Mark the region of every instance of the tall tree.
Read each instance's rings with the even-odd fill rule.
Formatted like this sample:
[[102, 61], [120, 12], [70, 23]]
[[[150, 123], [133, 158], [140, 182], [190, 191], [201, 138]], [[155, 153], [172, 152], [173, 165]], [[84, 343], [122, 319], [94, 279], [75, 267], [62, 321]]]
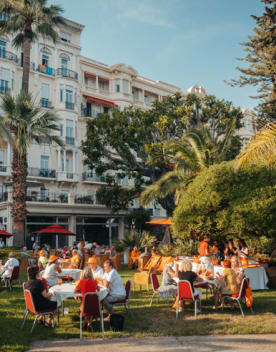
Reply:
[[27, 152], [31, 143], [35, 143], [40, 144], [45, 143], [49, 144], [53, 142], [63, 147], [63, 143], [56, 133], [60, 129], [59, 124], [59, 119], [56, 115], [49, 111], [44, 111], [36, 107], [30, 95], [22, 93], [14, 99], [11, 95], [3, 95], [1, 107], [3, 112], [0, 116], [0, 130], [3, 137], [7, 139], [11, 144], [13, 153], [12, 162], [13, 206], [12, 207], [15, 238], [15, 244], [19, 245], [23, 245], [24, 241], [24, 223], [26, 212], [26, 193], [27, 183], [26, 183], [28, 164], [27, 163]]
[[275, 121], [276, 103], [276, 0], [260, 0], [266, 5], [263, 14], [260, 16], [250, 15], [255, 20], [257, 25], [254, 29], [254, 35], [249, 36], [249, 41], [241, 44], [245, 47], [246, 57], [238, 59], [248, 63], [249, 66], [244, 68], [237, 66], [237, 70], [241, 72], [241, 76], [237, 79], [230, 82], [231, 86], [237, 86], [242, 87], [248, 85], [257, 87], [257, 92], [259, 93], [255, 98], [261, 99], [261, 108], [262, 120], [265, 113], [266, 117], [265, 120], [270, 121]]
[[63, 11], [61, 7], [56, 5], [47, 6], [48, 0], [1, 0], [0, 5], [0, 12], [6, 15], [6, 19], [0, 21], [0, 35], [8, 34], [14, 35], [13, 44], [16, 47], [24, 47], [23, 68], [22, 91], [28, 94], [29, 86], [30, 62], [31, 43], [40, 36], [51, 39], [55, 42], [58, 36], [56, 30], [56, 26], [65, 23], [60, 15]]
[[[127, 175], [133, 182], [133, 190], [140, 193], [144, 186], [156, 182], [165, 174], [173, 169], [168, 153], [167, 146], [171, 141], [180, 139], [188, 129], [204, 123], [212, 125], [219, 135], [223, 134], [229, 125], [235, 118], [237, 130], [241, 127], [242, 113], [239, 109], [234, 108], [231, 103], [216, 99], [214, 96], [206, 96], [202, 101], [194, 95], [184, 97], [179, 94], [167, 97], [163, 102], [154, 102], [152, 108], [147, 111], [132, 108], [122, 111], [112, 110], [112, 117], [108, 114], [101, 114], [96, 119], [87, 121], [87, 132], [86, 139], [81, 146], [86, 158], [85, 162], [99, 174], [106, 173], [115, 174], [122, 179]], [[167, 210], [168, 215], [172, 214], [174, 207], [174, 198], [171, 194], [163, 199], [158, 200], [162, 207]], [[239, 153], [239, 149], [234, 152], [234, 157]]]

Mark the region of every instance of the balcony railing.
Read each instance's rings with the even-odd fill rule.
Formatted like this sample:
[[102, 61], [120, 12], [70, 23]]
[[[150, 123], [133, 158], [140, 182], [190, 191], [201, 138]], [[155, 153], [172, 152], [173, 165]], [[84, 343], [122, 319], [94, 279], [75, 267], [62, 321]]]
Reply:
[[78, 204], [96, 204], [96, 196], [84, 195], [76, 195], [75, 198], [75, 203]]
[[98, 113], [95, 113], [95, 111], [85, 108], [83, 110], [82, 108], [81, 115], [83, 117], [91, 117], [96, 118], [98, 115]]
[[52, 76], [55, 76], [55, 69], [51, 67], [43, 65], [39, 65], [37, 69], [37, 71], [38, 71], [45, 74]]
[[56, 170], [47, 169], [35, 168], [28, 168], [28, 175], [30, 176], [37, 177], [52, 178], [56, 178]]
[[70, 110], [74, 110], [74, 103], [66, 101], [65, 104], [65, 108]]
[[67, 145], [74, 145], [75, 143], [75, 138], [73, 137], [67, 137], [66, 135], [65, 140]]
[[66, 178], [69, 179], [73, 179], [74, 178], [74, 174], [69, 172], [66, 172]]
[[4, 202], [8, 200], [8, 196], [7, 192], [3, 192], [1, 193], [0, 194], [0, 202]]
[[27, 193], [27, 195], [26, 200], [32, 202], [43, 202], [62, 203], [68, 203], [68, 195], [64, 194], [48, 193], [50, 194], [41, 193], [37, 192], [39, 193], [31, 192], [33, 193]]
[[56, 72], [56, 75], [59, 76], [66, 77], [76, 80], [78, 80], [78, 73], [69, 69], [65, 68], [58, 68]]
[[105, 177], [105, 176], [101, 175], [103, 176], [97, 176], [93, 174], [93, 172], [88, 171], [83, 173], [82, 177], [84, 181], [89, 181], [105, 183], [106, 182]]
[[10, 88], [4, 86], [0, 86], [0, 94], [10, 94], [11, 90]]
[[0, 172], [5, 173], [7, 172], [7, 166], [3, 165], [0, 165]]
[[42, 98], [41, 101], [41, 107], [46, 108], [50, 108], [48, 109], [52, 108], [52, 105], [50, 100], [45, 98]]
[[16, 63], [18, 63], [18, 59], [16, 54], [10, 52], [2, 49], [0, 49], [0, 58], [6, 59], [12, 61]]

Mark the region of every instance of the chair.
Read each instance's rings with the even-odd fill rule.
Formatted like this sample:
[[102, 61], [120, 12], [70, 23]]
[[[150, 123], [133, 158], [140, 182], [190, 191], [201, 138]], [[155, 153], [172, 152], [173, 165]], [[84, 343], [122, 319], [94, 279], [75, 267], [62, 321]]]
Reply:
[[179, 301], [183, 301], [183, 302], [187, 301], [194, 302], [194, 310], [195, 320], [197, 317], [197, 303], [199, 296], [200, 295], [194, 295], [191, 284], [189, 281], [185, 280], [180, 280], [178, 283], [178, 293], [176, 305], [176, 318], [178, 318], [179, 308]]
[[104, 329], [103, 312], [100, 307], [99, 297], [98, 297], [97, 293], [93, 292], [89, 292], [84, 295], [83, 300], [83, 305], [82, 310], [80, 314], [80, 339], [82, 339], [82, 318], [83, 316], [87, 316], [100, 317], [101, 321], [102, 338], [104, 339]]
[[[23, 328], [27, 317], [29, 313], [33, 313], [35, 315], [35, 319], [34, 321], [30, 332], [32, 333], [34, 329], [37, 319], [39, 316], [43, 316], [43, 318], [47, 315], [51, 315], [53, 316], [53, 320], [52, 324], [54, 328], [54, 313], [59, 310], [57, 309], [53, 310], [49, 310], [37, 311], [34, 304], [32, 294], [30, 290], [24, 289], [24, 285], [23, 283], [23, 288], [25, 301], [26, 309], [23, 317], [23, 321], [21, 326], [21, 330]], [[59, 312], [58, 314], [58, 321], [59, 319]]]
[[[246, 289], [249, 285], [249, 278], [245, 277], [242, 281], [240, 287], [239, 293], [238, 294], [228, 295], [224, 295], [222, 299], [222, 311], [224, 308], [224, 301], [227, 300], [235, 302], [237, 302], [239, 306], [242, 315], [244, 318], [244, 313], [242, 308], [242, 304], [245, 300], [245, 297]], [[250, 308], [252, 313], [253, 313], [253, 310], [251, 306]]]
[[129, 279], [126, 283], [125, 287], [126, 295], [125, 299], [118, 301], [110, 303], [114, 306], [124, 306], [127, 312], [129, 312], [132, 316], [132, 313], [130, 309], [130, 303], [131, 291], [132, 281], [130, 280]]
[[10, 292], [12, 289], [12, 281], [13, 281], [17, 280], [18, 282], [19, 283], [20, 283], [19, 280], [20, 267], [19, 266], [15, 266], [14, 268], [13, 266], [13, 270], [10, 278], [5, 278], [5, 283], [9, 286]]
[[150, 304], [149, 306], [151, 307], [153, 300], [154, 296], [157, 294], [158, 294], [159, 287], [160, 287], [158, 279], [156, 274], [155, 273], [151, 273], [150, 277], [152, 285], [153, 293]]
[[150, 255], [144, 255], [144, 256], [138, 259], [138, 270], [140, 271], [144, 271], [145, 269], [145, 267], [150, 258]]

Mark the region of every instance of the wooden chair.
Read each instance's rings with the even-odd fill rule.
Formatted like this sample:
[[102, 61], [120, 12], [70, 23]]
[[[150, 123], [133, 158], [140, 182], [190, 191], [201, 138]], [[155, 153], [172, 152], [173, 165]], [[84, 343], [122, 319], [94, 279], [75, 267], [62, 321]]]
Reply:
[[159, 255], [153, 255], [148, 261], [146, 265], [145, 266], [144, 270], [148, 271], [152, 269], [154, 269], [158, 266], [160, 261], [162, 257]]
[[141, 271], [143, 272], [138, 272], [134, 274], [133, 279], [133, 286], [132, 288], [134, 293], [135, 289], [135, 286], [138, 285], [139, 285], [141, 291], [141, 286], [144, 285], [146, 286], [147, 290], [148, 291], [149, 291], [150, 277], [151, 271]]
[[143, 257], [138, 259], [138, 270], [140, 271], [144, 271], [145, 269], [145, 267], [151, 256], [149, 255], [144, 255]]
[[155, 268], [155, 271], [159, 273], [162, 273], [165, 267], [165, 265], [166, 265], [174, 260], [174, 258], [169, 256], [167, 257], [163, 257], [162, 255], [161, 259], [158, 264]]
[[111, 257], [108, 259], [112, 260], [113, 264], [114, 264], [114, 268], [117, 270], [120, 270], [121, 268], [121, 259], [122, 255], [121, 253], [117, 253], [114, 257]]

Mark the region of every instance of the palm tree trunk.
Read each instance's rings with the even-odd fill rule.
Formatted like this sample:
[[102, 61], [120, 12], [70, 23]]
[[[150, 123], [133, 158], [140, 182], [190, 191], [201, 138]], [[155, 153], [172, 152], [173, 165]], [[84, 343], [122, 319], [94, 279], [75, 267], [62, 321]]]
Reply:
[[30, 34], [31, 32], [31, 24], [27, 23], [25, 27], [24, 36], [24, 46], [23, 65], [23, 69], [22, 88], [22, 92], [27, 93], [28, 93], [29, 87], [30, 64], [30, 60], [31, 42]]
[[27, 174], [27, 160], [26, 153], [20, 155], [14, 147], [13, 153], [12, 168], [13, 194], [13, 203], [12, 207], [13, 221], [14, 241], [14, 245], [19, 246], [24, 246], [24, 228], [26, 212], [26, 194], [27, 186], [26, 182]]

